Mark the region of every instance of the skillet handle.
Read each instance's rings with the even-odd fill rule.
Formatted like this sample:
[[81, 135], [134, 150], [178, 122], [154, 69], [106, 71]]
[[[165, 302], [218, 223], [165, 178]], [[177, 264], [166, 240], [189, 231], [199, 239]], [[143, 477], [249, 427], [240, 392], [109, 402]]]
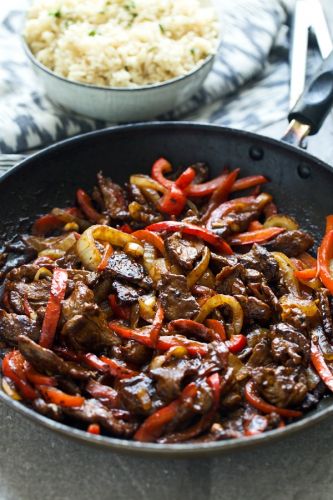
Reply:
[[316, 73], [307, 86], [305, 90], [288, 116], [289, 122], [295, 121], [309, 127], [307, 134], [312, 135], [317, 133], [329, 112], [333, 104], [333, 50], [329, 56], [325, 59]]

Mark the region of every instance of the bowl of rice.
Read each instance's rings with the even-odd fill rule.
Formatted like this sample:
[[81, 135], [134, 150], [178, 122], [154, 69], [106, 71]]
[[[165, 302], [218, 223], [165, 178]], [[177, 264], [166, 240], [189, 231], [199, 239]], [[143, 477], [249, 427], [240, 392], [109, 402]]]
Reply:
[[97, 119], [116, 122], [136, 121], [149, 119], [176, 108], [199, 90], [211, 69], [219, 41], [218, 22], [215, 10], [210, 0], [34, 0], [27, 13], [24, 34], [25, 50], [50, 99], [55, 103], [78, 113]]

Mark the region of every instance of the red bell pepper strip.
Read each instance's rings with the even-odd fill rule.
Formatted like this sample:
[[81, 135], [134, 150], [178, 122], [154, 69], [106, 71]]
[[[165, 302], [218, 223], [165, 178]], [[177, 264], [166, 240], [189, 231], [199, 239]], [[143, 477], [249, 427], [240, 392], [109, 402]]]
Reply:
[[47, 214], [42, 216], [36, 220], [32, 227], [32, 233], [37, 236], [43, 236], [51, 232], [64, 226], [64, 222], [62, 221], [56, 216], [52, 214]]
[[232, 237], [230, 241], [231, 245], [245, 245], [255, 243], [263, 242], [273, 238], [285, 230], [284, 228], [275, 227], [267, 228], [249, 232], [241, 233]]
[[147, 418], [135, 433], [134, 438], [136, 441], [147, 442], [152, 442], [159, 438], [163, 433], [165, 426], [174, 419], [177, 415], [181, 406], [189, 400], [193, 400], [197, 393], [197, 389], [194, 383], [189, 383], [183, 390], [179, 398], [168, 405], [158, 410]]
[[142, 241], [149, 243], [159, 250], [162, 255], [165, 255], [165, 248], [163, 239], [158, 235], [154, 233], [144, 229], [140, 230], [137, 230], [131, 234], [139, 240]]
[[219, 373], [215, 373], [207, 377], [207, 383], [209, 384], [213, 391], [214, 405], [214, 409], [217, 409], [219, 405], [220, 401], [221, 387], [221, 379]]
[[326, 218], [326, 233], [327, 233], [332, 230], [333, 230], [333, 215], [328, 215]]
[[224, 202], [226, 201], [229, 195], [239, 173], [240, 169], [237, 169], [230, 173], [229, 173], [212, 194], [211, 198], [210, 198], [207, 209], [202, 218], [204, 222], [208, 220], [213, 211]]
[[183, 210], [186, 204], [187, 199], [182, 190], [173, 184], [169, 190], [164, 194], [158, 205], [160, 211], [169, 215], [173, 215], [178, 216]]
[[212, 211], [208, 220], [206, 224], [207, 228], [211, 228], [214, 222], [222, 218], [231, 212], [244, 211], [246, 210], [247, 206], [252, 207], [256, 200], [256, 196], [250, 196], [246, 197], [242, 197], [227, 201], [223, 203]]
[[294, 274], [297, 279], [304, 280], [309, 280], [315, 278], [317, 275], [317, 267], [314, 267], [316, 268], [312, 268], [299, 270], [294, 271]]
[[158, 158], [160, 159], [156, 160], [152, 167], [152, 170], [151, 175], [154, 180], [160, 183], [160, 184], [168, 189], [170, 189], [174, 183], [173, 181], [169, 180], [164, 177], [164, 173], [167, 173], [172, 171], [172, 167], [170, 163], [165, 159], [163, 158]]
[[183, 190], [189, 186], [194, 179], [196, 175], [195, 171], [192, 167], [188, 167], [178, 178], [175, 182], [175, 184], [179, 189]]
[[96, 423], [95, 423], [88, 425], [87, 432], [88, 432], [95, 435], [100, 435], [101, 433], [100, 425]]
[[251, 221], [248, 227], [248, 231], [250, 232], [259, 230], [263, 229], [263, 224], [262, 224], [258, 221], [254, 220], [256, 221]]
[[29, 363], [25, 363], [25, 375], [28, 381], [33, 384], [35, 385], [39, 385], [56, 386], [57, 382], [55, 378], [41, 374], [34, 369]]
[[211, 329], [215, 331], [219, 336], [222, 341], [226, 341], [227, 339], [226, 331], [224, 326], [221, 322], [221, 321], [214, 319], [207, 319], [206, 321], [206, 325]]
[[113, 253], [113, 248], [110, 243], [106, 243], [105, 248], [101, 261], [98, 266], [96, 270], [100, 272], [103, 271], [107, 266], [109, 259]]
[[82, 211], [88, 218], [91, 222], [93, 222], [97, 223], [101, 220], [102, 216], [101, 214], [94, 209], [90, 196], [83, 190], [82, 189], [78, 189], [76, 194], [77, 200], [78, 203]]
[[318, 255], [319, 275], [320, 279], [327, 289], [333, 294], [333, 277], [330, 268], [330, 264], [333, 257], [333, 229], [325, 235], [320, 246], [318, 250]]
[[[198, 355], [196, 354], [205, 355], [207, 352], [208, 348], [207, 344], [190, 340], [185, 337], [177, 336], [159, 336], [156, 346], [156, 349], [165, 351], [173, 347], [185, 347], [190, 355]], [[146, 333], [134, 330], [114, 322], [110, 322], [109, 327], [122, 338], [134, 340], [150, 348], [154, 348], [150, 337], [150, 333]]]
[[158, 305], [155, 317], [153, 321], [152, 326], [150, 333], [150, 338], [153, 346], [155, 347], [157, 344], [158, 339], [160, 334], [163, 323], [164, 317], [164, 311], [160, 303]]
[[[205, 183], [199, 184], [194, 184], [189, 186], [186, 191], [187, 196], [192, 197], [201, 197], [206, 196], [211, 194], [218, 188], [220, 184], [225, 178], [227, 174], [223, 172], [223, 174]], [[254, 187], [261, 184], [268, 182], [266, 178], [260, 174], [256, 176], [252, 176], [246, 177], [242, 179], [238, 179], [234, 184], [231, 190], [233, 192]]]
[[56, 388], [43, 385], [38, 386], [39, 391], [46, 400], [59, 406], [64, 407], [80, 407], [84, 402], [84, 398], [81, 396], [68, 394]]
[[59, 268], [54, 268], [53, 274], [50, 297], [47, 304], [44, 318], [42, 326], [40, 340], [39, 342], [42, 347], [49, 348], [52, 346], [53, 341], [60, 316], [61, 310], [61, 302], [64, 298], [67, 284], [68, 276], [67, 271]]
[[37, 399], [38, 395], [34, 388], [27, 382], [26, 377], [24, 365], [25, 360], [19, 351], [14, 350], [6, 354], [2, 362], [2, 369], [3, 375], [7, 377], [12, 380], [22, 396], [26, 399], [31, 400]]
[[118, 228], [119, 230], [128, 234], [134, 233], [133, 232], [133, 230], [129, 224], [125, 224], [123, 225]]
[[326, 361], [317, 344], [315, 338], [312, 338], [311, 345], [311, 361], [315, 369], [322, 380], [329, 389], [333, 392], [333, 375], [329, 367], [326, 362]]
[[182, 334], [186, 336], [190, 336], [198, 338], [209, 342], [215, 340], [217, 336], [215, 330], [209, 328], [205, 326], [201, 323], [199, 323], [193, 320], [187, 319], [177, 319], [169, 322], [168, 327], [169, 332], [176, 332]]
[[116, 317], [120, 319], [129, 320], [131, 314], [131, 310], [129, 306], [122, 306], [118, 304], [117, 299], [115, 294], [112, 294], [108, 296], [108, 300], [113, 312]]
[[245, 397], [249, 404], [256, 408], [264, 413], [270, 413], [274, 412], [282, 416], [289, 418], [297, 418], [302, 416], [302, 412], [300, 411], [281, 408], [266, 402], [260, 398], [256, 390], [254, 382], [251, 380], [246, 384], [244, 393]]
[[146, 227], [147, 230], [159, 232], [162, 231], [175, 232], [179, 231], [185, 234], [189, 234], [200, 238], [215, 247], [220, 251], [229, 255], [233, 253], [233, 252], [229, 245], [223, 239], [207, 229], [191, 224], [182, 222], [170, 221], [164, 221], [153, 224]]
[[100, 358], [101, 361], [107, 365], [112, 376], [119, 379], [130, 378], [135, 377], [138, 373], [135, 371], [130, 369], [125, 365], [121, 364], [118, 362], [114, 360], [103, 355]]
[[86, 365], [95, 370], [105, 373], [109, 371], [109, 366], [99, 358], [99, 357], [92, 353], [86, 353], [84, 354], [78, 354], [77, 356], [78, 360], [83, 361]]
[[239, 335], [231, 335], [230, 339], [226, 341], [226, 344], [230, 352], [234, 353], [234, 354], [242, 350], [246, 345], [247, 344], [247, 340], [245, 336], [241, 334], [237, 334]]

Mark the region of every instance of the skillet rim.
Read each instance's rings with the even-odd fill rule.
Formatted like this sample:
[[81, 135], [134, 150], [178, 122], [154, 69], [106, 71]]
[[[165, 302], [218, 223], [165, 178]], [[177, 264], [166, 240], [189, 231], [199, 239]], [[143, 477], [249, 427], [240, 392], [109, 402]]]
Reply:
[[[12, 399], [0, 389], [0, 398], [5, 404], [30, 420], [62, 435], [81, 442], [113, 451], [135, 455], [179, 458], [183, 457], [192, 458], [200, 456], [215, 455], [247, 448], [271, 442], [293, 434], [299, 431], [310, 427], [333, 414], [333, 397], [331, 405], [307, 416], [298, 421], [288, 425], [284, 428], [272, 430], [257, 436], [236, 438], [231, 440], [196, 444], [164, 444], [144, 443], [104, 436], [96, 436], [87, 432], [53, 420], [42, 415], [18, 401]], [[183, 121], [147, 122], [114, 126], [90, 132], [66, 139], [50, 145], [38, 152], [31, 155], [17, 164], [0, 178], [0, 185], [13, 175], [18, 175], [23, 170], [29, 168], [29, 164], [37, 159], [42, 158], [55, 151], [60, 152], [68, 147], [79, 144], [83, 141], [96, 137], [124, 131], [158, 128], [163, 129], [177, 128], [181, 130], [190, 129], [200, 129], [204, 131], [217, 131], [235, 136], [250, 138], [257, 141], [296, 153], [300, 158], [316, 164], [318, 167], [333, 173], [332, 167], [328, 164], [308, 153], [289, 144], [251, 132], [216, 125]]]

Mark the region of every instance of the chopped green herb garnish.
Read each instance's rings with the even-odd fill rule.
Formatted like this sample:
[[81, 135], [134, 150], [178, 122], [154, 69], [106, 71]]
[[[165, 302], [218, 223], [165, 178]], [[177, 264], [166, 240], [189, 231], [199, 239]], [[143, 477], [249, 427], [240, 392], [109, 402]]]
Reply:
[[191, 48], [190, 51], [193, 56], [195, 55], [195, 49], [193, 48]]
[[165, 34], [163, 33], [165, 33], [165, 29], [162, 24], [159, 24], [159, 26], [161, 33]]
[[94, 30], [93, 30], [89, 32], [89, 36], [95, 36], [96, 35], [96, 31]]
[[59, 8], [57, 11], [53, 12], [49, 12], [49, 15], [54, 17], [59, 18], [61, 17], [61, 12]]

